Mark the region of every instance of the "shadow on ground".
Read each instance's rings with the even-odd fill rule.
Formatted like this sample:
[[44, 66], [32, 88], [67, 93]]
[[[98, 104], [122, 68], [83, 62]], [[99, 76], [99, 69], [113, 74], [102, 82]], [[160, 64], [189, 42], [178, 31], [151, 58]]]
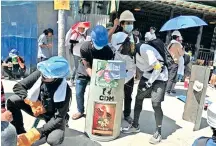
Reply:
[[[76, 146], [101, 146], [100, 144], [94, 141], [93, 141], [90, 139], [83, 133], [79, 131], [68, 128], [66, 128], [65, 133], [65, 135], [63, 143], [57, 146], [73, 146], [71, 145]], [[46, 138], [42, 138], [42, 139], [33, 144], [32, 146], [38, 146], [46, 143]]]
[[[154, 134], [156, 127], [154, 112], [150, 111], [142, 111], [140, 115], [140, 121], [139, 119], [140, 128], [141, 132], [152, 135]], [[170, 135], [180, 128], [182, 128], [181, 127], [177, 125], [175, 121], [164, 115], [162, 129], [162, 135], [163, 139], [165, 139]], [[128, 125], [129, 124], [125, 121], [122, 122], [122, 127], [127, 127]], [[129, 134], [123, 134], [123, 132], [120, 136], [120, 138], [127, 136]], [[132, 116], [133, 118], [133, 115]]]

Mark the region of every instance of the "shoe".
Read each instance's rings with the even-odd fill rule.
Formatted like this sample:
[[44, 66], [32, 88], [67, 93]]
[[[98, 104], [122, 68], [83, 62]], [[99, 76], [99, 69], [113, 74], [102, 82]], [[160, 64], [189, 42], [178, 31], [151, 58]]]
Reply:
[[131, 125], [133, 124], [131, 124], [127, 127], [122, 129], [122, 133], [128, 134], [132, 133], [136, 133], [140, 132], [139, 126], [136, 128]]
[[132, 124], [133, 120], [130, 116], [128, 116], [123, 119], [128, 122], [130, 124]]
[[73, 121], [74, 120], [75, 120], [79, 119], [84, 116], [84, 114], [79, 112], [75, 114], [72, 116]]
[[176, 95], [171, 92], [166, 92], [166, 94], [164, 95], [169, 96], [174, 96]]
[[153, 145], [160, 143], [162, 139], [162, 136], [161, 135], [157, 130], [151, 138], [150, 137], [149, 143], [151, 144], [155, 144]]
[[176, 94], [176, 91], [174, 90], [171, 91], [172, 94]]

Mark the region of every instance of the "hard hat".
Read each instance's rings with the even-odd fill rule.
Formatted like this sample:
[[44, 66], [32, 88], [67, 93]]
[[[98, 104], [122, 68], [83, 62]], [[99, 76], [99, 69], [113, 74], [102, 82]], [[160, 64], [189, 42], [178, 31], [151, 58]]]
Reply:
[[119, 50], [120, 47], [125, 40], [128, 36], [129, 35], [123, 32], [119, 32], [117, 33], [112, 35], [111, 43], [113, 47], [117, 50]]
[[9, 53], [10, 58], [11, 57], [16, 56], [19, 54], [18, 50], [14, 49], [12, 49]]
[[176, 30], [175, 32], [174, 30], [171, 36], [177, 36], [181, 39], [179, 40], [183, 40], [182, 36], [180, 32]]
[[119, 22], [124, 21], [136, 21], [134, 17], [133, 13], [128, 10], [125, 10], [125, 11], [121, 13], [120, 17]]
[[207, 113], [207, 121], [210, 127], [215, 128], [216, 128], [216, 103], [212, 103], [208, 108]]
[[100, 25], [95, 26], [92, 30], [91, 35], [91, 37], [92, 41], [95, 47], [96, 46], [100, 48], [102, 48], [107, 45], [108, 45], [108, 34], [107, 30], [104, 26]]
[[57, 56], [53, 56], [55, 57], [52, 57], [45, 61], [41, 62], [37, 64], [37, 68], [42, 74], [44, 76], [47, 78], [63, 78], [67, 77], [67, 76], [69, 73], [69, 65], [67, 61], [64, 57]]

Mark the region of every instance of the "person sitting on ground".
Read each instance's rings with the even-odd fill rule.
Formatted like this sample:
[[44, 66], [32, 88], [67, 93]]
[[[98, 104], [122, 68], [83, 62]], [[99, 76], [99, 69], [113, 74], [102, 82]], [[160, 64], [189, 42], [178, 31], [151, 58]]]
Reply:
[[192, 146], [216, 146], [216, 103], [212, 103], [208, 108], [207, 113], [207, 121], [213, 132], [213, 133], [212, 137], [201, 137], [195, 140], [195, 141]]
[[[47, 143], [51, 145], [57, 145], [62, 143], [64, 139], [65, 127], [69, 118], [67, 112], [69, 111], [69, 107], [71, 99], [71, 89], [67, 83], [66, 78], [69, 73], [69, 66], [67, 61], [62, 57], [56, 56], [44, 61], [37, 64], [37, 70], [31, 74], [26, 78], [16, 84], [13, 89], [15, 95], [12, 95], [7, 101], [7, 109], [12, 112], [13, 117], [13, 121], [11, 123], [15, 126], [18, 136], [18, 146], [31, 146], [35, 142], [45, 137]], [[21, 111], [22, 109], [27, 113], [32, 116], [40, 119], [44, 119], [46, 123], [42, 127], [38, 128], [33, 128], [27, 132], [26, 132], [24, 128], [23, 117]]]
[[2, 64], [4, 72], [8, 75], [9, 79], [16, 79], [18, 77], [19, 79], [19, 77], [23, 78], [26, 70], [26, 67], [24, 63], [24, 59], [23, 58], [19, 56], [19, 52], [15, 49], [12, 49], [9, 54], [9, 55]]
[[11, 124], [10, 123], [12, 120], [12, 113], [10, 111], [6, 110], [5, 105], [5, 97], [4, 90], [2, 82], [1, 83], [1, 145], [4, 146], [17, 146], [17, 135], [15, 127]]

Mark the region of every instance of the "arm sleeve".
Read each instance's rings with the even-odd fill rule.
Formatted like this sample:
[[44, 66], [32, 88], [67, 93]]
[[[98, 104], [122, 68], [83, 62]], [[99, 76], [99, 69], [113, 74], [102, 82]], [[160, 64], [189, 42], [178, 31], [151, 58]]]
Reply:
[[46, 36], [40, 36], [38, 40], [38, 45], [46, 45], [47, 43]]
[[12, 58], [11, 57], [7, 57], [5, 60], [5, 63], [12, 62]]
[[151, 84], [157, 79], [161, 72], [162, 68], [162, 66], [155, 56], [154, 52], [150, 50], [146, 50], [148, 51], [144, 52], [146, 60], [146, 61], [150, 67], [151, 65], [153, 69], [153, 73], [152, 71], [150, 78], [148, 79], [148, 83], [152, 83]]
[[55, 104], [55, 113], [53, 117], [45, 124], [40, 128], [36, 129], [42, 134], [40, 135], [46, 135], [48, 134], [55, 129], [56, 129], [63, 125], [65, 121], [65, 117], [69, 109], [70, 102], [71, 96], [71, 90], [68, 86], [67, 89], [66, 100], [64, 102], [58, 103]]
[[16, 84], [15, 85], [13, 88], [13, 92], [21, 98], [24, 99], [28, 96], [27, 95], [28, 91], [26, 90], [29, 90], [34, 84], [38, 79], [40, 77], [40, 73], [39, 71], [35, 71], [26, 78]]

